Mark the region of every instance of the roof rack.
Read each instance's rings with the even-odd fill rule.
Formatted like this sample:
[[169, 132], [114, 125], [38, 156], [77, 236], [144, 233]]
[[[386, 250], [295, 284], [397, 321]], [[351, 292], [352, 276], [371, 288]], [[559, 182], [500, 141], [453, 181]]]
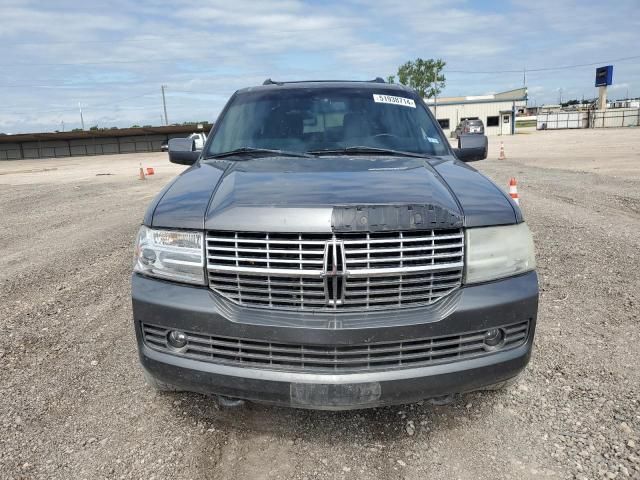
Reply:
[[[307, 83], [327, 83], [336, 82], [347, 83], [362, 82], [355, 80], [313, 80], [291, 81], [284, 82], [280, 81], [275, 81], [268, 77], [263, 83], [263, 85], [282, 85], [286, 84]], [[384, 79], [380, 77], [376, 77], [376, 78], [372, 80], [365, 81], [363, 82], [376, 83], [386, 83]]]

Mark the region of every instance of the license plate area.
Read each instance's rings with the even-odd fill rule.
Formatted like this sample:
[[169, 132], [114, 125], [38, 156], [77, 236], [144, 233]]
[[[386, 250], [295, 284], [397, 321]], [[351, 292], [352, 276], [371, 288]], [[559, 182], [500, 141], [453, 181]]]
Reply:
[[293, 405], [304, 407], [339, 407], [360, 406], [379, 403], [381, 395], [381, 385], [377, 382], [367, 382], [369, 383], [346, 384], [307, 384], [293, 383], [290, 387], [290, 397]]

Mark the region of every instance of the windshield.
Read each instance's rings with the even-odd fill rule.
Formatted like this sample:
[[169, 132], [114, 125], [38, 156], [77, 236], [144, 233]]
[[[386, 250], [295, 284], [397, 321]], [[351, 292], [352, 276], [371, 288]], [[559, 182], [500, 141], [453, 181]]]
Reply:
[[424, 106], [416, 101], [414, 95], [407, 92], [383, 89], [379, 91], [369, 88], [285, 88], [280, 90], [271, 90], [243, 93], [234, 97], [231, 104], [219, 122], [206, 155], [214, 155], [247, 147], [300, 152], [327, 150], [339, 150], [351, 147], [368, 147], [382, 149], [391, 149], [427, 155], [448, 155], [445, 142]]

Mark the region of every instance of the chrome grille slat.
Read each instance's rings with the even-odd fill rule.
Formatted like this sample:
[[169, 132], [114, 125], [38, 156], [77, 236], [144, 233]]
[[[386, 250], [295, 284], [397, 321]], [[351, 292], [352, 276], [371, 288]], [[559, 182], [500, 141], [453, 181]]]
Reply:
[[[246, 248], [240, 247], [237, 249], [234, 247], [224, 247], [216, 246], [215, 250], [219, 251], [223, 251], [234, 252], [237, 250], [242, 253], [255, 253], [278, 254], [291, 254], [292, 250], [272, 249]], [[319, 250], [299, 250], [300, 253], [305, 254], [322, 256], [325, 250], [321, 249]]]
[[462, 261], [453, 263], [455, 262], [428, 266], [400, 267], [389, 268], [385, 267], [361, 269], [352, 269], [348, 271], [349, 276], [365, 277], [370, 276], [383, 276], [391, 274], [399, 274], [432, 271], [438, 271], [462, 269], [464, 265]]
[[[271, 303], [278, 304], [280, 303], [301, 304], [302, 298], [286, 296], [279, 297], [274, 295], [270, 298], [266, 295], [263, 296], [259, 295], [251, 295], [243, 292], [241, 295], [242, 300], [261, 302], [257, 305], [262, 305]], [[316, 298], [309, 298], [304, 301], [308, 304], [323, 306], [325, 302], [324, 298], [320, 299]], [[240, 299], [240, 294], [236, 293], [231, 293], [225, 292], [225, 294], [228, 298], [237, 300]]]
[[[410, 247], [405, 247], [405, 246], [393, 248], [385, 248], [375, 249], [376, 253], [388, 253], [401, 252], [399, 253], [414, 251], [431, 250], [436, 249], [434, 250], [453, 248], [459, 248], [463, 246], [462, 242], [457, 244], [451, 244], [430, 246]], [[369, 249], [356, 249], [352, 250], [348, 250], [350, 254], [365, 254], [369, 252]]]
[[404, 256], [401, 251], [401, 255], [397, 257], [381, 257], [358, 259], [351, 259], [347, 262], [350, 264], [359, 263], [376, 263], [395, 262], [399, 262], [401, 267], [403, 267], [403, 263], [406, 262], [421, 260], [428, 260], [440, 258], [453, 258], [461, 256], [459, 253], [439, 254], [435, 255], [415, 256]]
[[396, 232], [375, 232], [328, 234], [240, 232], [209, 231], [206, 240], [207, 264], [210, 288], [236, 303], [259, 308], [329, 310], [405, 308], [432, 304], [460, 287], [464, 262], [464, 232], [460, 229]]
[[[457, 234], [453, 235], [443, 235], [416, 237], [405, 237], [404, 243], [411, 242], [426, 241], [430, 241], [434, 238], [439, 241], [442, 240], [454, 240], [452, 239], [462, 240], [465, 236], [462, 234]], [[396, 238], [390, 238], [386, 239], [372, 239], [368, 242], [361, 241], [355, 240], [344, 240], [345, 245], [359, 244], [366, 243], [372, 244], [393, 243], [399, 243], [399, 240]]]
[[[424, 283], [426, 278], [422, 277], [413, 278], [405, 276], [401, 281], [400, 279], [394, 280], [382, 280], [375, 278], [368, 278], [363, 281], [350, 281], [348, 285], [350, 287], [363, 286], [368, 284], [371, 286], [375, 286], [396, 285], [401, 282], [403, 285], [410, 285], [416, 283]], [[449, 275], [434, 277], [434, 279], [439, 281], [446, 280], [455, 280], [459, 279], [459, 275]]]
[[[455, 335], [349, 345], [318, 345], [294, 344], [224, 336], [207, 335], [200, 332], [187, 332], [187, 345], [182, 349], [176, 350], [168, 346], [166, 339], [170, 329], [142, 323], [143, 338], [147, 346], [160, 351], [199, 360], [248, 367], [300, 371], [327, 372], [350, 372], [383, 370], [424, 366], [462, 360], [492, 354], [496, 351], [484, 345], [484, 329]], [[525, 343], [529, 335], [529, 321], [500, 327], [505, 331], [505, 343], [501, 350], [516, 348]]]
[[[269, 292], [271, 296], [278, 295], [291, 295], [292, 291], [283, 290], [279, 290], [272, 288], [269, 282]], [[295, 290], [302, 295], [303, 292], [311, 296], [319, 296], [324, 297], [324, 291], [316, 290]], [[243, 292], [256, 293], [263, 293], [265, 289], [251, 288], [247, 287], [243, 287]], [[230, 286], [220, 287], [222, 286], [216, 286], [217, 289], [222, 290], [231, 290], [234, 288]]]
[[[391, 294], [398, 293], [399, 288], [385, 289], [377, 289], [371, 290], [370, 288], [363, 290], [359, 290], [353, 289], [351, 285], [347, 285], [347, 295], [365, 295], [367, 294], [374, 295]], [[403, 283], [399, 281], [397, 284], [401, 286], [403, 293], [415, 292], [429, 290], [434, 287], [429, 286], [413, 287], [405, 287]], [[449, 283], [451, 284], [438, 285], [437, 289], [444, 289], [456, 288], [458, 285], [458, 283]]]
[[[262, 263], [266, 263], [269, 269], [269, 263], [278, 264], [282, 263], [289, 264], [305, 264], [307, 263], [323, 265], [323, 259], [305, 259], [301, 261], [297, 259], [268, 258], [264, 258], [242, 257], [238, 255], [238, 250], [236, 250], [236, 254], [235, 260], [238, 262], [246, 262], [253, 263], [257, 262]], [[229, 260], [229, 256], [209, 255], [208, 258], [215, 260]]]
[[[292, 245], [297, 245], [301, 243], [304, 245], [320, 245], [324, 246], [325, 241], [302, 241], [302, 242], [295, 240], [274, 240], [271, 242], [275, 244]], [[207, 241], [220, 242], [227, 242], [234, 243], [234, 239], [230, 238], [207, 237]], [[264, 240], [252, 239], [242, 239], [242, 243], [246, 243], [265, 244]]]

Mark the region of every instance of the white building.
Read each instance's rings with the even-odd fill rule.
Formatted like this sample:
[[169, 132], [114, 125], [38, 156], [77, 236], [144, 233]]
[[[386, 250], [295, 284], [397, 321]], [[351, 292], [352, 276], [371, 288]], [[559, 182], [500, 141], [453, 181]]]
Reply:
[[467, 119], [481, 119], [485, 126], [485, 134], [490, 135], [508, 135], [514, 132], [514, 121], [513, 114], [523, 110], [526, 105], [527, 93], [526, 87], [513, 90], [489, 95], [458, 97], [441, 97], [436, 100], [430, 99], [425, 100], [434, 114], [446, 134], [450, 135], [456, 128], [460, 121]]

